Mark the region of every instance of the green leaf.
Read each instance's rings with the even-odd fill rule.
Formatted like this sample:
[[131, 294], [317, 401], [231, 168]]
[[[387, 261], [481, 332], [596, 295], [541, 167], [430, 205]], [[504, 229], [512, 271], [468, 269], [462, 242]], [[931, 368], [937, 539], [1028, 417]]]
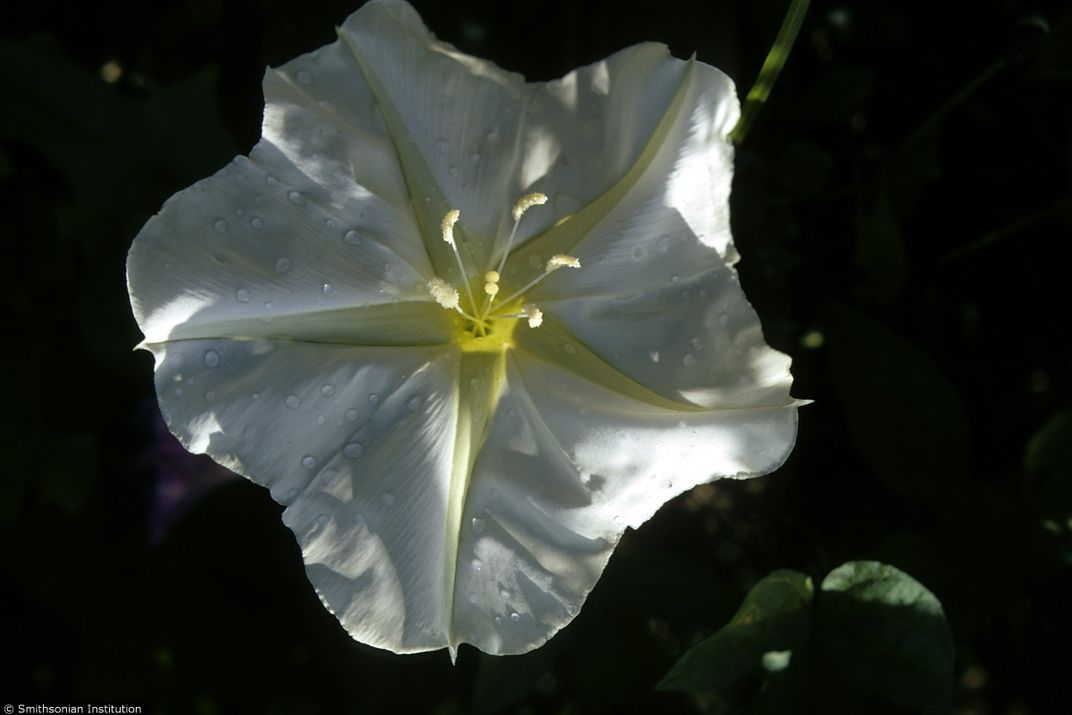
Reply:
[[845, 681], [898, 705], [913, 708], [940, 708], [950, 704], [954, 674], [954, 652], [951, 636], [939, 600], [918, 581], [892, 566], [870, 561], [855, 561], [844, 564], [833, 571], [823, 581], [817, 607], [815, 635], [823, 655], [845, 674]]
[[864, 461], [889, 488], [913, 498], [928, 498], [944, 492], [949, 493], [965, 476], [970, 459], [966, 409], [960, 396], [936, 364], [921, 350], [873, 319], [848, 308], [838, 306], [831, 314], [828, 329], [831, 367], [835, 384], [853, 440]]
[[764, 654], [773, 651], [786, 651], [796, 647], [806, 633], [813, 590], [811, 579], [803, 573], [780, 569], [770, 574], [754, 586], [731, 621], [715, 634], [694, 646], [681, 657], [657, 686], [660, 691], [693, 691], [725, 688], [761, 667]]

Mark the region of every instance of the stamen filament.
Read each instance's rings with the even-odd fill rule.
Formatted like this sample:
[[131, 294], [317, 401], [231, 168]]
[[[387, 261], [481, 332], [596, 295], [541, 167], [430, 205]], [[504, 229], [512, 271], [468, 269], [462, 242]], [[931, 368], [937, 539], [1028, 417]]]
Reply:
[[495, 303], [492, 307], [496, 308], [508, 303], [522, 294], [544, 279], [553, 272], [563, 267], [580, 268], [580, 263], [577, 258], [563, 254], [558, 254], [549, 259], [545, 267], [544, 272], [519, 289], [515, 291], [507, 297]]
[[477, 303], [470, 287], [470, 282], [461, 257], [457, 247], [453, 231], [454, 224], [460, 219], [460, 210], [456, 209], [451, 209], [443, 218], [441, 224], [441, 228], [443, 240], [451, 246], [453, 252], [468, 296], [470, 300], [470, 305], [475, 309]]

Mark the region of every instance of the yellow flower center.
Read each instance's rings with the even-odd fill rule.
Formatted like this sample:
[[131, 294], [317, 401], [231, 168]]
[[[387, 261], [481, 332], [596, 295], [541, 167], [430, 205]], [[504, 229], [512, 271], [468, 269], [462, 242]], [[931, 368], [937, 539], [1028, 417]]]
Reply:
[[546, 203], [548, 197], [541, 193], [530, 193], [520, 198], [512, 208], [513, 226], [505, 248], [495, 268], [489, 266], [483, 273], [483, 292], [478, 298], [454, 239], [454, 225], [460, 220], [460, 210], [452, 209], [444, 217], [441, 223], [442, 237], [452, 248], [465, 290], [464, 298], [455, 287], [437, 275], [427, 285], [430, 295], [444, 308], [458, 313], [456, 342], [465, 352], [500, 352], [510, 347], [519, 319], [526, 318], [529, 328], [538, 328], [543, 322], [543, 312], [536, 306], [524, 303], [524, 294], [554, 271], [564, 267], [580, 268], [579, 259], [564, 254], [556, 255], [547, 261], [543, 271], [523, 286], [500, 298], [500, 280], [522, 216], [530, 207]]

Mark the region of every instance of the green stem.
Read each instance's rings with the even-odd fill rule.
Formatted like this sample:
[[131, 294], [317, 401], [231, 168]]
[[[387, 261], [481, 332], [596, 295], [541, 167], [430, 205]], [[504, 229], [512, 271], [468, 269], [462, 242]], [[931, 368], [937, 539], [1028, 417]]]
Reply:
[[731, 134], [732, 141], [737, 145], [742, 142], [760, 107], [765, 103], [776, 80], [787, 60], [809, 6], [811, 0], [792, 0], [776, 39], [767, 56], [753, 85], [748, 94], [739, 120]]

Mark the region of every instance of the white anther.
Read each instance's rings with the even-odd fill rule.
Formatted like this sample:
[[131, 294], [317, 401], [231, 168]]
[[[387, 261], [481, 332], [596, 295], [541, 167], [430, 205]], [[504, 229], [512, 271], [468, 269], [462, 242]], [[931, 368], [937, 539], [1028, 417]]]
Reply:
[[496, 283], [492, 282], [487, 282], [484, 287], [484, 291], [488, 296], [493, 297], [499, 292], [499, 287]]
[[457, 309], [459, 306], [459, 296], [457, 290], [441, 279], [437, 277], [430, 280], [427, 285], [429, 291], [438, 304], [447, 309]]
[[512, 216], [514, 221], [518, 222], [524, 213], [530, 208], [537, 205], [542, 205], [546, 203], [548, 199], [546, 195], [540, 192], [534, 192], [525, 195], [518, 199], [512, 209]]
[[564, 254], [558, 254], [551, 257], [548, 261], [545, 268], [546, 272], [551, 272], [562, 267], [579, 268], [581, 267], [579, 260], [575, 257]]
[[441, 224], [441, 228], [443, 240], [453, 246], [455, 245], [455, 240], [453, 230], [454, 224], [460, 219], [460, 211], [457, 209], [451, 209], [443, 218]]
[[498, 283], [500, 279], [500, 275], [498, 271], [490, 270], [485, 273], [484, 279], [486, 283]]
[[522, 313], [527, 317], [529, 328], [537, 328], [543, 323], [543, 314], [541, 310], [532, 305], [528, 305], [523, 308]]

